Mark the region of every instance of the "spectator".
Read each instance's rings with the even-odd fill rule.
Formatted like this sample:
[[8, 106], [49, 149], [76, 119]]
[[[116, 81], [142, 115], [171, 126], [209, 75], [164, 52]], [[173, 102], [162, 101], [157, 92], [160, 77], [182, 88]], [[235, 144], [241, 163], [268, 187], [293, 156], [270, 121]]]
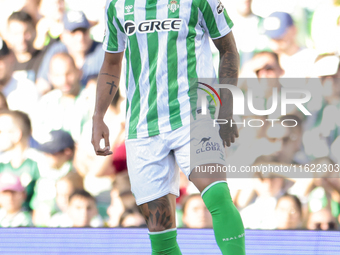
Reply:
[[66, 175], [58, 180], [56, 183], [56, 195], [57, 193], [56, 199], [57, 205], [60, 211], [62, 212], [66, 212], [68, 207], [70, 195], [77, 190], [82, 190], [83, 188], [83, 179], [78, 173], [74, 172], [71, 172]]
[[315, 9], [311, 25], [311, 33], [314, 45], [318, 52], [323, 53], [331, 52], [335, 51], [339, 49], [339, 32], [337, 27], [339, 24], [340, 8], [340, 2], [337, 0], [323, 0]]
[[[336, 219], [340, 214], [340, 183], [339, 172], [332, 171], [332, 169], [336, 169], [337, 165], [328, 157], [319, 158], [310, 162], [316, 166], [323, 166], [323, 173], [315, 173], [314, 175], [321, 178], [314, 178], [308, 190], [308, 201], [309, 211], [313, 212], [317, 211], [325, 207], [330, 207], [332, 214]], [[328, 172], [325, 172], [325, 166], [328, 168]]]
[[120, 191], [116, 187], [111, 190], [110, 196], [111, 194], [111, 203], [109, 207], [107, 209], [107, 213], [109, 217], [108, 222], [107, 222], [109, 227], [118, 227], [121, 223], [124, 212], [131, 211], [137, 211], [139, 212], [135, 202], [135, 198], [130, 190], [123, 191], [119, 192]]
[[120, 220], [125, 210], [125, 207], [121, 198], [119, 195], [119, 193], [118, 189], [113, 188], [110, 194], [111, 196], [111, 203], [109, 207], [107, 209], [107, 213], [109, 217], [107, 223], [109, 227], [118, 227], [120, 223]]
[[301, 229], [302, 227], [302, 220], [303, 216], [302, 211], [302, 206], [300, 201], [298, 197], [291, 195], [286, 194], [281, 197], [278, 200], [275, 210], [276, 222], [277, 222], [276, 227], [278, 229]]
[[0, 92], [0, 111], [4, 110], [8, 110], [8, 107], [6, 99], [4, 95]]
[[240, 55], [240, 60], [241, 66], [247, 61], [251, 59], [254, 52], [259, 50], [261, 47], [260, 25], [262, 18], [256, 15], [252, 11], [252, 0], [235, 0], [231, 1], [234, 5], [234, 8], [230, 8], [229, 14], [234, 23], [233, 32]]
[[37, 36], [34, 44], [35, 48], [40, 49], [44, 48], [46, 46], [50, 47], [54, 42], [58, 41], [61, 34], [63, 30], [63, 22], [62, 20], [64, 15], [65, 9], [65, 4], [64, 0], [40, 0], [39, 6], [38, 10], [41, 17], [37, 24], [36, 28], [37, 32]]
[[36, 50], [33, 45], [36, 35], [35, 25], [33, 19], [28, 13], [21, 11], [15, 12], [9, 17], [8, 22], [8, 42], [10, 47], [13, 51], [17, 61], [16, 61], [14, 69], [18, 76], [20, 70], [20, 75], [24, 75], [24, 77], [29, 79], [34, 82], [41, 62], [43, 57], [44, 51], [40, 50]]
[[200, 194], [190, 194], [186, 199], [182, 199], [184, 200], [182, 209], [183, 211], [183, 215], [182, 219], [184, 226], [182, 227], [193, 228], [212, 228], [212, 218], [202, 199]]
[[339, 183], [338, 178], [317, 178], [314, 180], [314, 184], [317, 185], [308, 195], [308, 207], [309, 211], [313, 213], [325, 208], [330, 208], [331, 212], [334, 217], [338, 217], [339, 213], [340, 213], [338, 205], [339, 201]]
[[31, 206], [34, 210], [34, 224], [40, 226], [47, 225], [51, 215], [56, 212], [55, 204], [56, 194], [56, 182], [73, 170], [72, 161], [75, 149], [75, 144], [71, 136], [66, 131], [60, 130], [55, 131], [51, 131], [47, 137], [45, 142], [38, 146], [38, 148], [43, 154], [43, 155], [38, 162], [40, 173], [40, 177], [36, 184], [34, 195], [31, 202]]
[[314, 74], [318, 76], [323, 86], [323, 95], [328, 104], [337, 105], [340, 101], [340, 59], [338, 54], [334, 53], [329, 53], [320, 55], [316, 58], [315, 63], [313, 70], [314, 70]]
[[[242, 70], [241, 77], [250, 78], [256, 78], [254, 79], [241, 79], [241, 86], [244, 87], [245, 86], [244, 90], [252, 89], [253, 100], [253, 104], [256, 109], [263, 110], [267, 110], [271, 108], [272, 102], [273, 88], [276, 88], [280, 95], [281, 90], [281, 86], [279, 78], [283, 76], [285, 73], [280, 64], [278, 55], [276, 53], [267, 51], [262, 51], [253, 56], [253, 58], [244, 65]], [[278, 115], [276, 110], [274, 114]]]
[[64, 30], [61, 36], [61, 42], [57, 42], [52, 46], [47, 51], [38, 74], [38, 79], [37, 84], [39, 87], [48, 88], [48, 67], [51, 60], [54, 55], [61, 52], [68, 52], [74, 60], [76, 67], [82, 71], [81, 83], [83, 87], [87, 84], [89, 77], [99, 74], [100, 68], [103, 61], [104, 55], [101, 44], [92, 40], [89, 33], [90, 25], [83, 12], [69, 11], [64, 17]]
[[13, 76], [15, 60], [15, 57], [12, 51], [8, 49], [6, 42], [0, 38], [0, 91], [5, 97], [7, 101], [9, 109], [14, 110], [19, 110], [28, 114], [32, 115], [35, 109], [38, 98], [38, 93], [34, 83], [30, 81], [26, 78], [16, 78]]
[[[270, 15], [264, 21], [265, 34], [270, 38], [270, 48], [279, 55], [280, 64], [285, 71], [285, 75], [282, 77], [297, 78], [304, 78], [310, 76], [310, 72], [314, 62], [316, 55], [313, 50], [306, 49], [302, 49], [297, 43], [297, 29], [292, 18], [288, 13], [280, 12], [275, 12]], [[289, 86], [289, 83], [285, 84], [282, 84]]]
[[18, 176], [10, 173], [2, 173], [0, 176], [0, 227], [29, 227], [33, 226], [30, 213], [26, 211], [22, 207], [23, 202], [25, 201], [26, 195], [25, 189], [22, 185]]
[[14, 12], [21, 10], [27, 6], [27, 1], [35, 1], [33, 0], [19, 0], [15, 1], [11, 0], [1, 0], [0, 3], [1, 6], [0, 11], [0, 37], [2, 37], [6, 38], [7, 28], [7, 20], [10, 15]]
[[57, 212], [53, 214], [49, 221], [48, 225], [51, 227], [69, 227], [73, 225], [67, 213], [69, 202], [69, 196], [77, 190], [83, 190], [83, 179], [80, 175], [75, 172], [71, 172], [66, 175], [62, 177], [55, 183], [56, 193], [56, 198]]
[[247, 62], [243, 67], [243, 69], [241, 75], [243, 77], [248, 77], [261, 79], [266, 78], [272, 78], [276, 80], [281, 77], [284, 73], [284, 71], [281, 66], [279, 61], [279, 57], [276, 53], [268, 51], [262, 51], [255, 54], [250, 61]]
[[23, 6], [20, 10], [25, 12], [29, 14], [32, 18], [34, 22], [34, 24], [38, 24], [37, 23], [40, 18], [39, 9], [39, 5], [41, 1], [42, 0], [25, 0], [25, 2]]
[[[272, 162], [289, 164], [293, 163], [297, 164], [302, 163], [306, 163], [308, 159], [304, 152], [302, 144], [302, 120], [295, 115], [289, 115], [291, 114], [280, 117], [277, 121], [270, 124], [266, 123], [262, 128], [243, 127], [240, 131], [240, 144], [233, 155], [230, 157], [229, 162], [233, 165], [239, 166], [243, 165], [251, 165], [256, 161], [264, 160], [267, 162]], [[297, 124], [295, 127], [285, 127], [280, 124], [284, 120], [284, 124], [293, 126]], [[261, 116], [255, 116], [251, 119], [261, 119]], [[240, 204], [236, 203], [242, 207], [243, 202]], [[265, 122], [265, 118], [261, 120]], [[250, 188], [245, 186], [246, 189]]]
[[65, 0], [68, 9], [76, 11], [83, 11], [84, 13], [88, 19], [91, 26], [90, 33], [91, 33], [91, 37], [96, 41], [101, 42], [103, 41], [105, 26], [105, 16], [101, 14], [105, 11], [106, 4], [107, 0], [98, 0], [94, 2], [93, 0]]
[[[56, 178], [59, 178], [69, 172], [73, 169], [72, 164], [75, 148], [75, 143], [70, 134], [63, 130], [55, 130], [50, 132], [46, 138], [47, 140], [43, 143], [38, 146], [38, 150], [44, 153], [46, 160], [46, 164], [44, 165], [44, 169], [55, 170], [60, 171], [58, 172], [62, 175]], [[51, 175], [44, 173], [46, 177]]]
[[84, 190], [80, 190], [76, 191], [72, 194], [71, 195], [69, 199], [68, 214], [70, 218], [72, 221], [72, 227], [91, 227], [91, 221], [98, 213], [95, 198], [89, 194], [89, 193]]
[[321, 131], [324, 136], [332, 136], [330, 140], [332, 143], [340, 133], [340, 122], [339, 118], [334, 118], [334, 116], [338, 116], [340, 112], [340, 57], [336, 54], [324, 54], [317, 57], [315, 64], [315, 70], [321, 82], [322, 86], [322, 93], [324, 100], [324, 106], [322, 110], [322, 119], [320, 125]]
[[131, 210], [132, 209], [125, 211], [121, 217], [119, 226], [126, 228], [124, 227], [147, 227], [143, 216], [139, 211]]
[[123, 171], [121, 172], [116, 174], [114, 178], [114, 180], [112, 184], [113, 189], [117, 189], [119, 195], [120, 194], [127, 193], [127, 192], [131, 191], [131, 186], [129, 178], [127, 171]]
[[325, 54], [319, 55], [316, 59], [313, 70], [314, 75], [320, 79], [311, 79], [308, 85], [313, 96], [311, 101], [308, 106], [311, 109], [312, 115], [307, 121], [306, 126], [306, 131], [304, 134], [304, 145], [306, 149], [306, 153], [313, 158], [319, 158], [329, 156], [333, 156], [336, 161], [337, 154], [331, 155], [329, 148], [339, 135], [340, 133], [340, 119], [333, 116], [339, 116], [340, 112], [340, 60], [338, 55], [334, 53]]
[[[266, 136], [270, 143], [265, 150], [268, 150], [266, 154], [269, 155], [270, 161], [284, 163], [288, 164], [295, 163], [303, 163], [306, 159], [302, 151], [301, 152], [302, 144], [302, 120], [298, 116], [294, 115], [285, 115], [280, 118], [280, 122], [273, 124], [273, 127], [269, 125], [266, 132]], [[281, 122], [285, 120], [285, 125], [293, 126], [295, 127], [285, 127], [281, 125]]]
[[107, 209], [107, 213], [109, 218], [107, 223], [109, 227], [118, 227], [120, 222], [121, 217], [124, 212], [130, 209], [133, 210], [137, 210], [135, 199], [131, 191], [131, 187], [128, 174], [125, 170], [124, 172], [120, 172], [115, 175], [115, 179], [112, 185], [113, 187], [110, 193], [111, 203]]
[[275, 229], [275, 209], [277, 202], [278, 198], [285, 193], [287, 184], [286, 185], [285, 179], [275, 176], [271, 176], [271, 178], [259, 178], [253, 179], [253, 188], [255, 192], [256, 196], [255, 200], [249, 205], [244, 208], [241, 212], [241, 216], [243, 220], [245, 228], [254, 229]]
[[138, 210], [138, 207], [136, 207], [135, 198], [132, 192], [130, 191], [125, 191], [127, 192], [120, 193], [120, 197], [124, 206], [125, 210]]
[[21, 183], [25, 187], [27, 194], [26, 200], [24, 204], [24, 208], [29, 208], [29, 203], [32, 197], [36, 181], [37, 181], [40, 176], [37, 163], [34, 158], [34, 155], [29, 147], [29, 142], [31, 135], [31, 126], [30, 121], [27, 115], [18, 111], [4, 111], [0, 113], [0, 153], [3, 152], [0, 156], [0, 173], [5, 172], [10, 172], [20, 177]]
[[336, 220], [331, 213], [330, 209], [325, 208], [315, 212], [311, 213], [308, 218], [307, 223], [307, 229], [310, 230], [338, 230], [338, 225], [336, 222]]
[[57, 130], [62, 129], [69, 132], [72, 136], [74, 140], [78, 140], [81, 130], [81, 125], [83, 113], [87, 113], [86, 106], [82, 104], [80, 93], [81, 89], [80, 80], [80, 72], [76, 67], [72, 57], [66, 53], [59, 53], [54, 55], [50, 64], [50, 72], [49, 74], [50, 80], [55, 89], [43, 96], [38, 104], [38, 108], [33, 121], [33, 135], [39, 142], [40, 136], [43, 136], [53, 130]]

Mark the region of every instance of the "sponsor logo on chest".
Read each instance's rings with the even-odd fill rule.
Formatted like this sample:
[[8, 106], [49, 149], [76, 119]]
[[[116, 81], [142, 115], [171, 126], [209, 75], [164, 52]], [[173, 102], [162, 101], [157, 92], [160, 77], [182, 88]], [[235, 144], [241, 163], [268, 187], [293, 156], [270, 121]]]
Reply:
[[126, 35], [130, 36], [136, 33], [136, 32], [141, 33], [152, 33], [156, 31], [158, 32], [167, 31], [179, 31], [181, 28], [183, 21], [182, 19], [165, 19], [163, 20], [148, 20], [140, 22], [137, 24], [133, 21], [129, 20], [124, 23], [124, 28]]

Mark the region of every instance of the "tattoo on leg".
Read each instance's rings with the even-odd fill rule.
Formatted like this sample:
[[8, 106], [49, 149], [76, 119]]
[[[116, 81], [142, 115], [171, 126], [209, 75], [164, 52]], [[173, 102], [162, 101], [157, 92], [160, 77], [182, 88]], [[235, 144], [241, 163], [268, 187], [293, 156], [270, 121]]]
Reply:
[[161, 230], [170, 229], [173, 225], [172, 219], [173, 220], [175, 215], [171, 215], [171, 208], [169, 198], [166, 196], [158, 199], [157, 200], [146, 203], [140, 206], [140, 209], [145, 218], [147, 224], [149, 229], [156, 229]]
[[113, 87], [117, 87], [114, 82], [113, 80], [111, 84], [110, 82], [105, 83], [111, 86], [110, 92], [110, 96], [112, 93]]

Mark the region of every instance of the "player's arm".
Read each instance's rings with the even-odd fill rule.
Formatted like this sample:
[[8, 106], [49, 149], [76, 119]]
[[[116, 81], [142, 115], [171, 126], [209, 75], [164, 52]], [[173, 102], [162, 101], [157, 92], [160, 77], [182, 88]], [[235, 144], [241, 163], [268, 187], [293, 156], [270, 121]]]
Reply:
[[[110, 150], [109, 137], [109, 131], [103, 120], [105, 114], [119, 86], [120, 77], [121, 71], [121, 65], [124, 52], [116, 53], [110, 53], [106, 52], [104, 60], [99, 74], [96, 93], [96, 100], [94, 113], [93, 118], [92, 143], [94, 147], [96, 154], [104, 156], [112, 154]], [[105, 141], [105, 148], [100, 148], [100, 141], [103, 137]]]
[[[219, 83], [233, 85], [237, 86], [238, 77], [239, 73], [239, 56], [234, 38], [232, 31], [231, 30], [228, 34], [218, 39], [212, 40], [219, 51], [220, 55], [219, 78]], [[224, 119], [228, 120], [228, 124], [221, 125], [220, 133], [225, 145], [230, 146], [230, 144], [234, 142], [236, 137], [238, 137], [238, 132], [236, 124], [231, 129], [229, 124], [233, 117], [233, 98], [231, 93], [229, 89], [220, 89], [220, 95], [222, 103], [220, 107], [218, 119]]]

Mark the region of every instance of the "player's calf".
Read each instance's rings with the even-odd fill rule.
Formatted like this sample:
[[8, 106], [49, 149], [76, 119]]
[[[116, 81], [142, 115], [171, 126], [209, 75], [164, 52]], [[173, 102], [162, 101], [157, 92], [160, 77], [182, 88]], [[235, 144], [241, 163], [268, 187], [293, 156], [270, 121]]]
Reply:
[[[239, 213], [231, 198], [229, 189], [226, 181], [225, 172], [223, 177], [218, 174], [213, 175], [205, 176], [200, 173], [191, 172], [190, 179], [200, 191], [205, 204], [212, 216], [213, 222], [213, 227], [216, 241], [223, 255], [245, 255], [245, 234], [243, 223]], [[211, 166], [209, 164], [205, 166]]]

